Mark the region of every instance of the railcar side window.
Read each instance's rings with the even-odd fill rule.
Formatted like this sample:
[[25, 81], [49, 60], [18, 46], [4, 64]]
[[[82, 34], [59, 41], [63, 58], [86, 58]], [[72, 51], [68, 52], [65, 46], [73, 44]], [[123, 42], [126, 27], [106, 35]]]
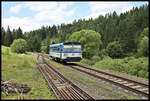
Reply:
[[74, 48], [73, 51], [80, 51], [82, 49], [78, 48]]
[[57, 52], [63, 49], [60, 48], [62, 47], [51, 47], [50, 50], [52, 52]]
[[64, 51], [81, 51], [81, 46], [73, 46], [75, 47], [69, 46], [65, 46], [64, 49]]

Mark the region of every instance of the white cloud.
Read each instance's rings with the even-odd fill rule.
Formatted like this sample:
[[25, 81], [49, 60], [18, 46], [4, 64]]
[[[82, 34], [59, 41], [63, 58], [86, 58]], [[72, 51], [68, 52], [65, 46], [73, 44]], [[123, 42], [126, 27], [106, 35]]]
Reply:
[[23, 8], [28, 8], [33, 11], [41, 11], [55, 9], [57, 7], [58, 3], [56, 2], [24, 2], [15, 6], [13, 6], [10, 8], [10, 12], [15, 13], [19, 13], [19, 11]]
[[90, 9], [90, 13], [92, 13], [88, 16], [83, 17], [87, 19], [93, 17], [91, 18], [95, 18], [99, 16], [99, 15], [103, 15], [103, 16], [107, 13], [109, 13], [115, 11], [119, 14], [120, 12], [124, 12], [128, 10], [132, 9], [133, 5], [132, 7], [131, 2], [89, 2]]
[[37, 19], [39, 21], [51, 21], [51, 20], [56, 22], [56, 23], [60, 22], [60, 23], [65, 21], [65, 18], [69, 17], [74, 14], [74, 13], [76, 9], [74, 8], [70, 10], [66, 10], [67, 6], [67, 4], [60, 4], [57, 8], [53, 8], [50, 10], [43, 10], [39, 12], [35, 15], [35, 19]]
[[10, 8], [10, 12], [14, 13], [18, 13], [21, 9], [23, 6], [21, 5], [16, 5], [18, 6], [14, 6]]
[[86, 20], [90, 19], [88, 18], [94, 18], [92, 19], [99, 17], [97, 16], [103, 15], [103, 16], [107, 13], [105, 12], [100, 12], [102, 13], [96, 12], [98, 13], [92, 13], [92, 14], [88, 16], [86, 16], [82, 17]]
[[37, 11], [51, 10], [53, 9], [54, 10], [58, 5], [58, 3], [56, 2], [25, 2], [24, 5], [26, 7], [30, 9], [30, 10]]
[[122, 7], [121, 13], [123, 13], [132, 9], [134, 7], [132, 6], [128, 6], [123, 8]]
[[24, 6], [29, 8], [30, 10], [37, 11], [53, 10], [58, 9], [58, 6], [60, 9], [64, 9], [68, 7], [66, 6], [70, 6], [75, 2], [24, 2]]
[[10, 12], [14, 13], [18, 12], [17, 13], [23, 8], [28, 8], [33, 11], [46, 11], [60, 9], [64, 10], [65, 9], [69, 6], [70, 6], [75, 2], [24, 2], [15, 6], [13, 6], [10, 8]]
[[19, 13], [23, 8], [27, 8], [32, 11], [34, 11], [37, 13], [34, 16], [26, 17], [21, 18], [12, 16], [8, 18], [3, 18], [2, 21], [2, 26], [6, 29], [9, 24], [10, 28], [11, 29], [15, 29], [19, 27], [21, 27], [22, 28], [24, 32], [39, 28], [43, 25], [45, 25], [43, 26], [50, 25], [51, 21], [52, 22], [56, 24], [63, 23], [67, 23], [69, 22], [65, 21], [65, 18], [69, 17], [75, 13], [76, 8], [67, 9], [75, 2], [24, 2], [22, 3], [17, 5], [10, 8], [9, 11], [12, 13]]
[[24, 32], [34, 30], [39, 28], [43, 25], [50, 25], [47, 23], [39, 23], [37, 22], [33, 19], [29, 17], [22, 17], [24, 18], [14, 17], [15, 16], [8, 18], [3, 18], [2, 21], [2, 25], [6, 30], [8, 26], [8, 24], [11, 30], [14, 29], [18, 29], [20, 27], [23, 31]]

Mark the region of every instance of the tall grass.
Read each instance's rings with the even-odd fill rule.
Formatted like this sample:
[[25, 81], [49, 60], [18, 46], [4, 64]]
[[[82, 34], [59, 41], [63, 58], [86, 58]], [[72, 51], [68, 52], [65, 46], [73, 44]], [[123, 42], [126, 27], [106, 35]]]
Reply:
[[122, 72], [120, 73], [125, 73], [135, 76], [139, 77], [146, 78], [148, 79], [149, 75], [148, 74], [148, 57], [135, 58], [131, 56], [132, 57], [128, 57], [121, 59], [116, 59], [106, 58], [101, 61], [98, 62], [93, 65], [95, 67], [103, 69], [107, 69], [113, 71]]
[[141, 57], [137, 58], [134, 56], [129, 56], [124, 58], [116, 59], [112, 59], [112, 58], [108, 56], [104, 56], [103, 58], [97, 57], [99, 56], [95, 56], [90, 59], [84, 59], [86, 58], [82, 59], [83, 60], [79, 63], [93, 67], [99, 68], [102, 69], [108, 70], [112, 72], [122, 73], [131, 75], [139, 77], [146, 79], [150, 78], [149, 77], [148, 66], [149, 68], [148, 63], [148, 59], [150, 58], [146, 57]]
[[[24, 54], [19, 54], [13, 53], [11, 52], [9, 47], [2, 46], [2, 79], [4, 80], [8, 80], [13, 79], [13, 82], [17, 83], [26, 84], [31, 88], [31, 91], [29, 93], [25, 94], [24, 95], [25, 99], [56, 99], [56, 98], [51, 91], [50, 93], [50, 91], [45, 83], [45, 79], [44, 81], [43, 77], [37, 69], [36, 62], [37, 62], [35, 56], [30, 53]], [[2, 99], [17, 99], [18, 95], [16, 94], [10, 96], [6, 96], [3, 92], [2, 94]]]

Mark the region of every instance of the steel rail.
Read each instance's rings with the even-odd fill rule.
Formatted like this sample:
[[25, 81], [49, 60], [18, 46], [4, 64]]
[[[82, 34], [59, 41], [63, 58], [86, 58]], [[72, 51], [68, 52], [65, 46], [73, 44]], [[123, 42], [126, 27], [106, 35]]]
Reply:
[[41, 68], [42, 67], [38, 67], [38, 69], [42, 74], [44, 78], [45, 79], [47, 84], [50, 89], [52, 89], [52, 90], [58, 99], [62, 99], [60, 97], [61, 93], [59, 96], [58, 93], [59, 93], [56, 89], [55, 85], [51, 84], [51, 83]]
[[95, 99], [93, 98], [88, 94], [84, 91], [74, 84], [63, 75], [56, 70], [53, 65], [48, 63], [45, 61], [46, 64], [56, 73], [63, 79], [69, 83], [72, 87], [76, 89], [75, 92], [77, 90], [78, 91], [88, 99]]
[[[113, 84], [122, 87], [120, 88], [124, 88], [128, 90], [129, 90], [138, 94], [140, 94], [146, 97], [149, 97], [149, 94], [144, 92], [131, 87], [125, 85], [114, 81], [110, 80], [107, 78], [105, 78], [101, 76], [93, 74], [89, 72], [87, 72], [83, 70], [70, 66], [70, 67], [82, 72], [83, 72], [96, 77], [105, 81], [109, 82]], [[114, 78], [115, 76], [115, 78], [123, 80], [128, 82], [129, 83], [134, 83], [134, 85], [139, 85], [143, 87], [147, 87], [148, 89], [149, 85], [148, 84], [140, 82], [130, 79], [123, 77], [117, 75], [102, 71], [91, 68], [88, 67], [77, 63], [73, 63], [82, 68], [83, 67], [89, 70], [95, 71], [95, 72], [110, 76]], [[46, 58], [50, 59], [47, 55]]]
[[149, 87], [149, 85], [141, 82], [137, 82], [137, 81], [125, 78], [114, 74], [109, 73], [102, 71], [91, 68], [80, 64], [75, 64], [81, 67], [83, 67], [90, 70], [100, 73], [114, 77], [127, 81], [133, 83], [146, 87]]
[[[70, 67], [77, 70], [87, 74], [95, 77], [103, 80], [118, 86], [125, 89], [129, 90], [138, 94], [140, 94], [146, 97], [150, 96], [149, 95], [149, 94], [146, 93], [136, 89], [130, 87], [122, 84], [114, 81], [112, 80], [110, 80], [107, 78], [94, 74], [90, 72], [88, 72], [84, 70], [77, 68], [73, 66], [68, 66]], [[90, 69], [91, 69], [91, 68], [90, 67]]]
[[[48, 84], [48, 87], [52, 89], [52, 90], [56, 96], [57, 98], [62, 99], [94, 99], [85, 92], [78, 87], [70, 81], [60, 73], [56, 70], [54, 69], [55, 67], [50, 64], [47, 63], [41, 54], [38, 54], [38, 60], [41, 55], [41, 58], [40, 59], [41, 61], [39, 61], [41, 64], [38, 64], [39, 67], [38, 68], [39, 71], [41, 72], [45, 79], [47, 84]], [[59, 84], [64, 84], [62, 88], [60, 87], [62, 86], [55, 85], [57, 84], [53, 81], [57, 81], [58, 79]], [[68, 85], [65, 85], [66, 81]], [[43, 61], [41, 62], [43, 63], [40, 62]]]

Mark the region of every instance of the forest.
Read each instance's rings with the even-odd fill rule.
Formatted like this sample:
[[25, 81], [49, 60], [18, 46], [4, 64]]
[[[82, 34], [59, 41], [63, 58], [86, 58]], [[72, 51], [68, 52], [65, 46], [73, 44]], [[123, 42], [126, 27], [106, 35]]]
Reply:
[[149, 44], [149, 17], [149, 4], [146, 4], [139, 7], [134, 7], [129, 11], [119, 14], [114, 11], [113, 13], [108, 13], [104, 16], [101, 15], [97, 18], [93, 19], [91, 18], [87, 20], [83, 19], [75, 20], [70, 24], [61, 23], [60, 25], [44, 26], [36, 30], [33, 30], [29, 32], [25, 32], [23, 33], [21, 28], [10, 30], [9, 25], [6, 31], [2, 26], [1, 30], [2, 34], [1, 35], [1, 45], [10, 47], [14, 40], [22, 38], [22, 39], [26, 40], [27, 44], [26, 50], [30, 52], [37, 52], [48, 53], [48, 46], [51, 44], [72, 41], [77, 41], [82, 43], [83, 47], [83, 59], [81, 63], [87, 64], [92, 66], [101, 67], [105, 69], [108, 69], [133, 75], [145, 78], [148, 78], [148, 66]]

